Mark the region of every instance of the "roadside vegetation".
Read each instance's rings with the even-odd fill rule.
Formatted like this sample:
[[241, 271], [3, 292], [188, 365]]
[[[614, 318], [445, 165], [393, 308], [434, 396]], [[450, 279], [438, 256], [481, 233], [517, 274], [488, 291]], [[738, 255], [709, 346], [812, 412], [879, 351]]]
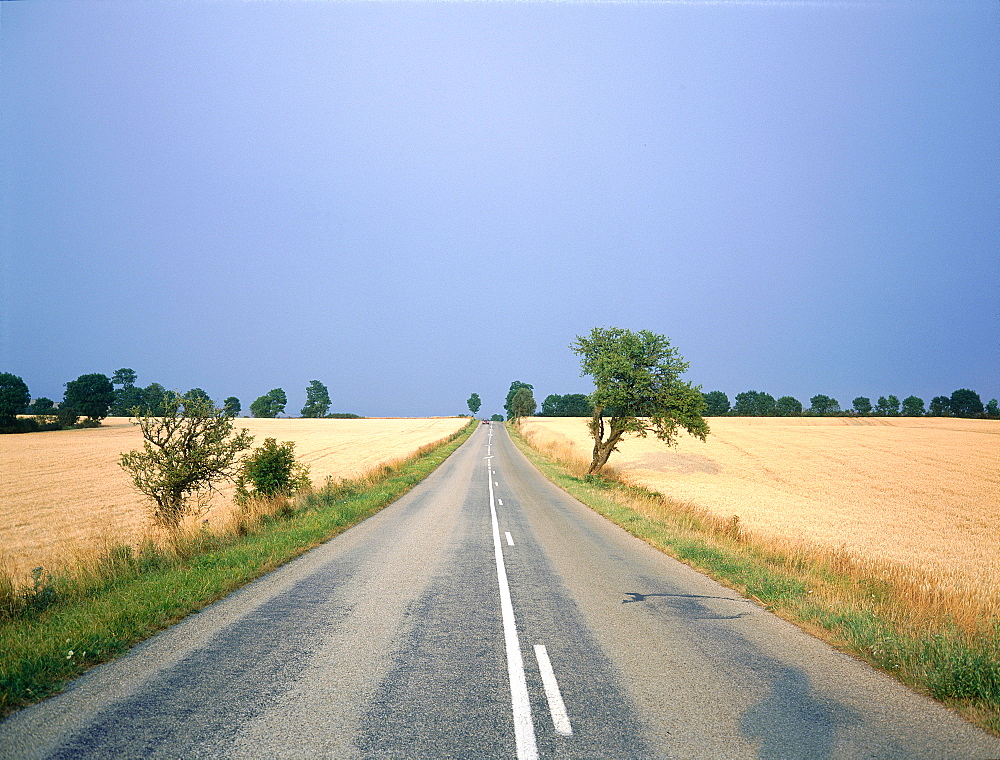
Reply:
[[1000, 618], [992, 600], [948, 593], [929, 576], [924, 578], [879, 560], [866, 561], [830, 550], [753, 535], [736, 518], [723, 518], [630, 482], [626, 476], [606, 465], [598, 475], [589, 474], [590, 463], [570, 450], [553, 445], [536, 448], [520, 434], [517, 424], [507, 423], [515, 442], [549, 479], [582, 502], [651, 545], [705, 573], [838, 648], [886, 672], [912, 688], [940, 700], [983, 728], [1000, 736]]
[[304, 490], [303, 469], [296, 467], [290, 446], [271, 440], [253, 453], [243, 471], [242, 506], [222, 522], [155, 533], [137, 545], [113, 543], [81, 557], [57, 575], [36, 567], [28, 584], [16, 583], [12, 575], [0, 569], [0, 717], [50, 695], [93, 665], [113, 658], [137, 643], [351, 527], [403, 495], [438, 466], [475, 430], [477, 423], [473, 421], [443, 441], [423, 447], [408, 458], [378, 466], [370, 472], [347, 479], [330, 479], [320, 488]]

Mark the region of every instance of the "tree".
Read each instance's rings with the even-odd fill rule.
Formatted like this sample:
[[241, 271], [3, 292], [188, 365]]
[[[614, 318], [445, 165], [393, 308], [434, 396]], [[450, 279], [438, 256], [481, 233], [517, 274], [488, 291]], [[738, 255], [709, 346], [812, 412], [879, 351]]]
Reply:
[[29, 404], [31, 399], [28, 387], [21, 377], [6, 372], [0, 374], [0, 425], [8, 426], [13, 425], [18, 414], [22, 413]]
[[726, 414], [730, 411], [731, 407], [727, 394], [721, 391], [714, 391], [703, 394], [706, 407], [705, 416], [721, 416]]
[[143, 390], [135, 386], [137, 375], [132, 368], [120, 368], [113, 373], [111, 380], [113, 386], [121, 386], [114, 389], [114, 399], [109, 409], [109, 416], [130, 416], [132, 409], [143, 406]]
[[790, 396], [784, 396], [777, 399], [775, 406], [775, 411], [778, 416], [786, 417], [799, 416], [803, 413], [803, 406], [798, 400]]
[[242, 410], [240, 401], [237, 397], [231, 396], [225, 399], [223, 403], [223, 409], [227, 415], [234, 417], [238, 417]]
[[73, 408], [82, 416], [86, 416], [91, 420], [99, 421], [107, 417], [111, 406], [115, 399], [114, 388], [109, 378], [101, 373], [83, 374], [75, 380], [66, 383], [66, 390], [64, 394], [64, 403]]
[[776, 412], [776, 401], [770, 394], [751, 390], [736, 395], [732, 410], [733, 416], [774, 416]]
[[562, 417], [588, 417], [592, 414], [593, 408], [586, 394], [569, 394], [563, 395], [551, 394], [542, 402], [541, 416]]
[[278, 414], [282, 413], [287, 402], [287, 398], [284, 391], [279, 388], [275, 388], [255, 400], [250, 407], [252, 415], [259, 418], [275, 418]]
[[969, 389], [958, 389], [951, 394], [950, 401], [950, 407], [953, 414], [959, 417], [977, 417], [982, 415], [984, 411], [983, 405], [978, 393]]
[[1000, 417], [1000, 406], [997, 399], [990, 399], [984, 408], [984, 414], [990, 418], [996, 418]]
[[470, 397], [467, 401], [468, 408], [473, 415], [477, 414], [481, 406], [481, 399], [477, 393], [472, 393]]
[[902, 416], [911, 417], [925, 416], [924, 401], [920, 398], [912, 395], [905, 398], [902, 403]]
[[852, 407], [855, 413], [862, 416], [869, 415], [872, 411], [872, 404], [870, 398], [858, 396], [852, 402]]
[[891, 395], [887, 397], [880, 396], [877, 400], [875, 406], [875, 414], [878, 416], [899, 416], [900, 402], [897, 396]]
[[[317, 380], [312, 380], [307, 387], [306, 392], [306, 402], [300, 412], [302, 417], [309, 418], [317, 418], [324, 417], [330, 409], [331, 402], [328, 389], [324, 384]], [[282, 408], [285, 402], [282, 401]]]
[[33, 414], [52, 414], [55, 407], [55, 404], [53, 400], [46, 397], [40, 397], [33, 400], [30, 406], [30, 412]]
[[643, 437], [652, 432], [669, 446], [675, 444], [679, 428], [704, 441], [710, 429], [702, 417], [706, 405], [699, 388], [679, 378], [690, 367], [680, 356], [667, 337], [643, 330], [638, 333], [619, 328], [593, 328], [589, 337], [578, 336], [571, 349], [581, 356], [581, 374], [593, 377], [596, 389], [590, 398], [594, 409], [589, 425], [594, 444], [590, 473], [597, 473], [602, 469], [623, 436], [630, 433]]
[[559, 412], [562, 402], [562, 396], [555, 394], [549, 394], [543, 401], [541, 407], [541, 416], [547, 416], [551, 417], [560, 416]]
[[[274, 498], [281, 496], [290, 496], [297, 491], [311, 485], [308, 467], [296, 461], [294, 454], [294, 442], [283, 442], [279, 444], [274, 438], [265, 438], [264, 445], [256, 449], [244, 460], [237, 482], [236, 499], [237, 503], [244, 503], [252, 497]], [[252, 487], [252, 491], [247, 489], [248, 482]]]
[[949, 397], [945, 396], [932, 397], [929, 407], [929, 416], [951, 416], [951, 401]]
[[[159, 383], [154, 382], [145, 388], [141, 390], [139, 403], [137, 405], [139, 413], [146, 414], [152, 414], [156, 415], [165, 413], [169, 404], [176, 400], [177, 394], [168, 390]], [[134, 416], [131, 410], [126, 413]]]
[[126, 389], [134, 387], [137, 379], [137, 374], [132, 368], [120, 368], [114, 372], [111, 379], [113, 385], [119, 385]]
[[213, 403], [207, 392], [200, 388], [193, 388], [183, 395], [185, 399], [193, 400], [196, 399], [207, 402], [211, 405]]
[[504, 421], [504, 417], [499, 414], [495, 414], [491, 416], [490, 421], [493, 422], [502, 422]]
[[234, 479], [239, 467], [239, 454], [252, 444], [254, 438], [244, 429], [233, 436], [233, 418], [200, 398], [186, 399], [175, 395], [167, 401], [163, 414], [140, 413], [135, 423], [141, 428], [144, 440], [143, 449], [121, 454], [120, 465], [131, 476], [135, 487], [151, 500], [154, 522], [175, 531], [186, 515], [205, 513], [209, 496], [215, 491], [217, 481]]
[[829, 416], [838, 414], [841, 410], [838, 402], [834, 399], [828, 396], [822, 394], [818, 394], [810, 399], [810, 406], [809, 413], [813, 415], [824, 416]]
[[511, 420], [515, 418], [511, 413], [510, 405], [517, 390], [523, 387], [531, 391], [533, 390], [533, 386], [519, 381], [513, 381], [508, 392], [505, 402], [504, 407], [507, 413], [507, 419]]
[[536, 409], [536, 403], [531, 390], [529, 387], [522, 386], [516, 390], [509, 404], [508, 413], [510, 419], [516, 420], [522, 417], [533, 415]]

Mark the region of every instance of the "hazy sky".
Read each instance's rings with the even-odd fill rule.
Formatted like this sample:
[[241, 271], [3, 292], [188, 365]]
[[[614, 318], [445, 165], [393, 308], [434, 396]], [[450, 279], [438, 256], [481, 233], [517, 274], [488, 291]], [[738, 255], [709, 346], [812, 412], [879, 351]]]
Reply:
[[38, 0], [0, 3], [0, 202], [0, 370], [22, 375], [34, 395], [62, 399], [63, 383], [85, 373], [135, 368], [140, 383], [251, 400], [282, 386], [296, 415], [312, 378], [329, 385], [335, 410], [374, 416], [460, 414], [473, 390], [485, 400], [481, 414], [499, 412], [512, 379], [533, 384], [538, 402], [551, 393], [590, 392], [568, 344], [597, 325], [647, 329], [667, 335], [692, 366], [687, 379], [730, 396], [750, 388], [800, 399], [824, 392], [847, 406], [857, 394], [931, 397], [969, 386], [986, 399], [1000, 396], [1000, 291], [998, 287], [1000, 4], [992, 0], [793, 2], [244, 2]]

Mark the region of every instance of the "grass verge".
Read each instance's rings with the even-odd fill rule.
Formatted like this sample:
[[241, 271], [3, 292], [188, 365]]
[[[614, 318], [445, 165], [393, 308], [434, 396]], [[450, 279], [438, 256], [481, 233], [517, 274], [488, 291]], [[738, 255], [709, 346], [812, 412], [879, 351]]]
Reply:
[[18, 587], [0, 573], [0, 717], [49, 696], [93, 665], [112, 659], [152, 635], [346, 530], [399, 498], [426, 477], [471, 435], [478, 423], [472, 422], [453, 436], [423, 448], [410, 457], [349, 480], [334, 481], [292, 499], [258, 503], [225, 531], [199, 530], [177, 536], [166, 547], [150, 541], [138, 547], [113, 545], [89, 561], [80, 561], [72, 570], [52, 577], [38, 568], [29, 587]]
[[1000, 622], [995, 617], [977, 618], [954, 613], [964, 607], [947, 599], [935, 600], [909, 580], [886, 572], [884, 564], [868, 563], [830, 551], [751, 535], [739, 523], [738, 518], [724, 519], [632, 483], [611, 468], [599, 477], [586, 475], [586, 463], [568, 458], [560, 450], [539, 451], [509, 423], [512, 440], [547, 478], [580, 501], [654, 547], [694, 567], [845, 652], [863, 660], [919, 692], [932, 696], [991, 733], [1000, 736]]

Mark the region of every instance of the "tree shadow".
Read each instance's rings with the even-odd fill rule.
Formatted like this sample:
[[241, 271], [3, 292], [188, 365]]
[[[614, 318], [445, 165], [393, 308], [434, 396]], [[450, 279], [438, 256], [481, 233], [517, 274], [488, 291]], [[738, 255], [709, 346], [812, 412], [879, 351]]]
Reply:
[[749, 600], [730, 597], [725, 597], [685, 594], [656, 593], [644, 594], [635, 592], [625, 592], [625, 595], [632, 598], [622, 600], [620, 604], [627, 604], [647, 601], [654, 598], [662, 600], [662, 604], [672, 611], [693, 619], [718, 620], [740, 619], [752, 613], [749, 611], [732, 614], [721, 614], [712, 610], [699, 600], [720, 600], [751, 605]]
[[862, 715], [848, 706], [816, 695], [803, 671], [783, 666], [775, 660], [762, 658], [754, 664], [765, 671], [759, 674], [770, 683], [770, 690], [763, 699], [744, 713], [740, 721], [740, 729], [743, 735], [758, 747], [757, 760], [822, 760], [833, 757], [837, 744], [837, 734], [859, 723]]

